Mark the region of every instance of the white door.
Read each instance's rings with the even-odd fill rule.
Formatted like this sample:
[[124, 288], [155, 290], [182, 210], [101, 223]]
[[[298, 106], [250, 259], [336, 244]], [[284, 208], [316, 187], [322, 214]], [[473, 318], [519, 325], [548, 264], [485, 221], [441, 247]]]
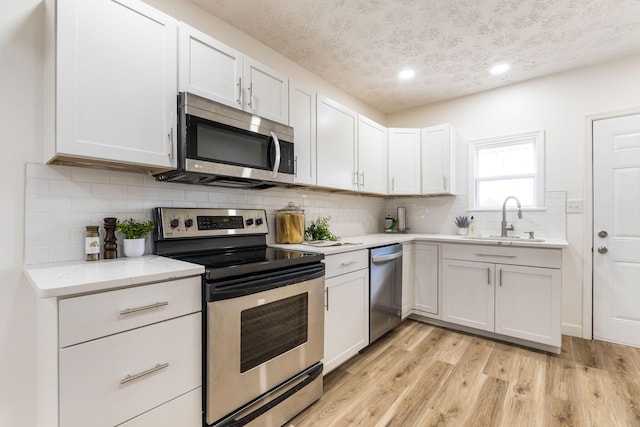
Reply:
[[444, 259], [442, 263], [442, 306], [443, 320], [449, 322], [488, 331], [494, 332], [494, 308], [495, 304], [494, 293], [495, 264]]
[[414, 309], [423, 313], [438, 314], [438, 246], [433, 244], [417, 243], [414, 246], [414, 273], [413, 277], [414, 289]]
[[57, 2], [57, 85], [56, 138], [58, 154], [124, 163], [154, 166], [165, 168], [175, 167], [174, 153], [177, 106], [176, 102], [177, 84], [177, 20], [141, 2], [132, 0], [109, 1], [93, 0], [69, 0]]
[[415, 195], [420, 194], [420, 129], [402, 128], [390, 128], [388, 132], [389, 188], [389, 194], [400, 195]]
[[359, 190], [364, 192], [380, 194], [387, 194], [387, 129], [383, 126], [363, 116], [359, 116], [358, 127], [358, 178]]
[[242, 88], [243, 56], [239, 52], [190, 26], [181, 22], [179, 26], [179, 91], [187, 91], [206, 98], [235, 108], [242, 109]]
[[640, 114], [593, 122], [593, 159], [594, 222], [593, 239], [594, 338], [640, 347], [640, 125]]
[[348, 190], [357, 190], [357, 182], [355, 172], [355, 145], [357, 141], [357, 113], [325, 97], [318, 95], [317, 100], [317, 186]]
[[295, 183], [316, 185], [316, 106], [315, 102], [316, 94], [314, 90], [291, 80], [289, 84], [289, 124], [294, 130], [294, 136], [295, 168], [294, 179]]
[[288, 125], [288, 117], [289, 113], [288, 100], [288, 78], [284, 75], [256, 61], [249, 57], [245, 56], [243, 61], [244, 71], [243, 73], [245, 93], [244, 110], [265, 118], [271, 120]]

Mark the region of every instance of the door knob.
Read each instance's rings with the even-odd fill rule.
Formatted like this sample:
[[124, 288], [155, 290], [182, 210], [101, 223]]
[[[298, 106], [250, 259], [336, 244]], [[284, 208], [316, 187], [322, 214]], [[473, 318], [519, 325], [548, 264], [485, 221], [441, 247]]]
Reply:
[[606, 254], [608, 252], [608, 248], [606, 246], [602, 246], [597, 249], [597, 251], [601, 254]]
[[608, 237], [608, 232], [604, 230], [598, 232], [598, 236], [601, 238], [605, 238]]

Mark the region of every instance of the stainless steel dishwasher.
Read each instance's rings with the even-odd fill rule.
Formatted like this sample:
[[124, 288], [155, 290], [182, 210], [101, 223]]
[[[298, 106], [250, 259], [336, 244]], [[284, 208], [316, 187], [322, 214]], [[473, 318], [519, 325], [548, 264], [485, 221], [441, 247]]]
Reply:
[[372, 343], [401, 322], [402, 298], [402, 246], [397, 244], [370, 249], [370, 325], [369, 342]]

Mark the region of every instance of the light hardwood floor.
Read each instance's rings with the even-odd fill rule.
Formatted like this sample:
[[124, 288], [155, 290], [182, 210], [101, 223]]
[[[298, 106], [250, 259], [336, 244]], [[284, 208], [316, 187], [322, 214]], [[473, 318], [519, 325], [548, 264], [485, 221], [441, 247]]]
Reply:
[[640, 349], [563, 336], [562, 355], [553, 355], [413, 321], [405, 321], [395, 330], [325, 377], [323, 397], [287, 424], [292, 427], [323, 426], [471, 426], [475, 427], [564, 426], [588, 427], [640, 426]]

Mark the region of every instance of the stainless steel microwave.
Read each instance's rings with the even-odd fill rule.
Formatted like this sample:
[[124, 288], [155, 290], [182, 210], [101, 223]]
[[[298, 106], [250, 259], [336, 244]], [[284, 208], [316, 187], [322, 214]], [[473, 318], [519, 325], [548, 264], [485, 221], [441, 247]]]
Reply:
[[187, 183], [238, 188], [266, 188], [294, 183], [294, 155], [293, 128], [186, 92], [180, 92], [178, 96], [178, 118], [177, 169], [155, 175], [158, 181]]

